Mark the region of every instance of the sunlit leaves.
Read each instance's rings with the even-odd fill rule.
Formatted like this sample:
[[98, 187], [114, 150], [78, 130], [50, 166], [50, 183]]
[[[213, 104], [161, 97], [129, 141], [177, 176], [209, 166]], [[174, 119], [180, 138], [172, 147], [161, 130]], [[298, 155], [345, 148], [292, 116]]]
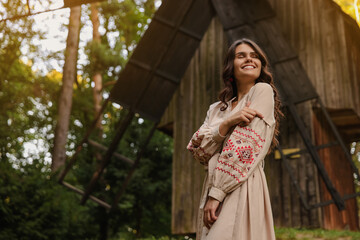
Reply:
[[[332, 0], [335, 2], [342, 8], [342, 10], [356, 20], [359, 26], [360, 26], [359, 12], [360, 6], [360, 1], [356, 0]], [[354, 7], [357, 6], [357, 9]]]

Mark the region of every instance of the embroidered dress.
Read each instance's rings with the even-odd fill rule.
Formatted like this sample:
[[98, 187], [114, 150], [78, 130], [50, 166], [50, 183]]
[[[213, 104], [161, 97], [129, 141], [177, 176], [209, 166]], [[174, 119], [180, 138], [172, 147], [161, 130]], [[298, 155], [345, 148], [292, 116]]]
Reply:
[[[210, 105], [207, 115], [203, 124], [194, 134], [187, 147], [195, 159], [205, 166], [207, 172], [204, 182], [197, 222], [197, 240], [275, 240], [271, 205], [264, 170], [264, 159], [271, 144], [275, 128], [273, 91], [270, 85], [266, 83], [256, 83], [239, 101], [234, 110], [231, 106], [232, 99], [228, 102], [229, 106], [225, 111], [219, 111], [222, 105], [220, 101]], [[219, 132], [219, 125], [232, 114], [244, 108], [248, 101], [252, 102], [249, 107], [258, 111], [264, 115], [263, 119], [255, 117], [249, 125], [243, 128], [239, 125], [232, 128], [226, 136], [222, 136]], [[218, 218], [209, 230], [203, 224], [203, 209], [209, 195], [221, 202], [217, 212]]]

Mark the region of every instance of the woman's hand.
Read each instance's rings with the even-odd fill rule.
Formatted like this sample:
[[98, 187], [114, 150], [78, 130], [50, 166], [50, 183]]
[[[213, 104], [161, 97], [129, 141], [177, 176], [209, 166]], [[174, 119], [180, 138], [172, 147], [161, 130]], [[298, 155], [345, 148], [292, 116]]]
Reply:
[[211, 197], [209, 197], [204, 208], [204, 214], [203, 218], [204, 224], [209, 230], [211, 226], [217, 219], [217, 217], [215, 213], [220, 203], [219, 201]]
[[221, 124], [219, 129], [220, 133], [220, 134], [225, 136], [231, 127], [237, 125], [246, 126], [250, 124], [252, 120], [256, 117], [262, 118], [264, 117], [261, 113], [254, 109], [249, 108], [250, 104], [250, 100], [249, 102], [247, 102], [245, 107], [239, 111], [236, 112], [231, 114], [229, 118], [227, 119], [222, 123]]

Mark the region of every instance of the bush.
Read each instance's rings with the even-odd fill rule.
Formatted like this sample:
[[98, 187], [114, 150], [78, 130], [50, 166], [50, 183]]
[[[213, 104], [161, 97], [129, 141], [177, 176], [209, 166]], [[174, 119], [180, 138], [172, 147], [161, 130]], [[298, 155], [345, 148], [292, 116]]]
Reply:
[[50, 178], [50, 174], [46, 165], [38, 161], [34, 161], [33, 164], [24, 164], [18, 169], [13, 168], [9, 162], [0, 160], [0, 239], [88, 239], [95, 235], [99, 231], [93, 227], [92, 220], [87, 213], [87, 207], [79, 205], [79, 197], [65, 189], [54, 180]]

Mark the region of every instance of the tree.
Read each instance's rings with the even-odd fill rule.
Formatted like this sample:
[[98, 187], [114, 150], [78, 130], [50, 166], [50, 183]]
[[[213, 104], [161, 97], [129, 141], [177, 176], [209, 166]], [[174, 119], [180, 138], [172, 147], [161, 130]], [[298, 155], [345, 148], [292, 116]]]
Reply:
[[[96, 69], [95, 69], [93, 73], [93, 80], [94, 84], [93, 91], [94, 105], [95, 113], [95, 117], [100, 113], [102, 98], [102, 80], [101, 71]], [[101, 44], [101, 37], [99, 31], [100, 23], [98, 13], [98, 7], [99, 3], [92, 3], [90, 9], [91, 7], [91, 13], [90, 17], [93, 27], [93, 42], [96, 46]], [[101, 138], [102, 134], [102, 128], [101, 123], [102, 117], [100, 117], [96, 125], [96, 127], [98, 131], [98, 134]], [[93, 59], [93, 62], [97, 60]], [[96, 58], [96, 56], [91, 57]]]
[[[172, 139], [159, 131], [155, 133], [125, 193], [118, 204], [118, 208], [108, 216], [104, 216], [105, 211], [89, 200], [84, 207], [79, 204], [79, 196], [56, 183], [56, 179], [51, 179], [51, 169], [45, 160], [54, 138], [55, 121], [58, 117], [58, 110], [63, 103], [60, 101], [61, 83], [68, 73], [75, 79], [76, 67], [71, 75], [64, 70], [63, 74], [53, 70], [46, 74], [32, 70], [32, 63], [19, 60], [24, 53], [19, 46], [31, 43], [32, 27], [20, 29], [9, 24], [4, 37], [0, 39], [3, 47], [0, 51], [0, 67], [1, 71], [0, 82], [0, 147], [1, 151], [0, 164], [0, 184], [5, 187], [0, 189], [0, 239], [101, 239], [101, 221], [105, 218], [108, 222], [105, 226], [109, 239], [129, 234], [133, 238], [137, 236], [162, 236], [170, 233], [171, 195], [171, 167]], [[95, 45], [92, 40], [86, 47], [89, 64], [78, 69], [84, 73], [78, 76], [76, 84], [69, 84], [72, 98], [66, 138], [67, 151], [71, 152], [82, 138], [95, 116], [93, 100], [93, 72], [101, 73], [103, 84], [101, 95], [109, 94], [109, 89], [116, 80], [119, 72], [125, 64], [155, 10], [154, 1], [136, 0], [101, 2], [98, 15], [104, 24], [105, 33], [100, 35], [101, 42]], [[93, 194], [111, 204], [129, 169], [128, 165], [113, 159], [94, 189]], [[135, 160], [137, 153], [153, 123], [136, 115], [116, 151]], [[82, 189], [86, 187], [96, 166], [96, 154], [99, 150], [89, 145], [83, 149], [73, 168], [66, 177], [66, 181]], [[127, 110], [114, 104], [109, 104], [103, 114], [101, 143], [106, 146], [111, 142], [117, 122], [126, 114]], [[24, 156], [24, 145], [32, 141], [45, 142], [46, 146], [33, 155]], [[7, 49], [4, 39], [13, 46]], [[97, 139], [97, 134], [90, 136]], [[18, 32], [18, 36], [11, 35]], [[23, 22], [29, 23], [30, 19]], [[35, 47], [30, 48], [35, 51]], [[65, 58], [69, 56], [67, 52]]]
[[80, 24], [81, 10], [81, 6], [71, 8], [70, 16], [69, 29], [68, 33], [66, 50], [65, 55], [65, 62], [63, 70], [63, 83], [59, 99], [58, 110], [57, 122], [55, 132], [54, 146], [52, 156], [52, 163], [51, 167], [52, 171], [55, 171], [65, 164], [66, 156], [66, 146], [72, 102], [73, 92], [73, 86], [75, 79], [77, 75], [76, 71], [78, 46], [79, 42]]

